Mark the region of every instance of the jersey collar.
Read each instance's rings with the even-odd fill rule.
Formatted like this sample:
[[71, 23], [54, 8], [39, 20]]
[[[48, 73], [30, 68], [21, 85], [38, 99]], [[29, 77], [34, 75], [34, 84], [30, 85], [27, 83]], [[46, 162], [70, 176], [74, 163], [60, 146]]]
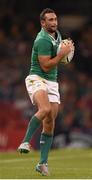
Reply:
[[52, 41], [56, 41], [60, 40], [61, 36], [60, 38], [60, 34], [58, 30], [56, 31], [57, 35], [57, 39], [56, 39], [47, 32], [42, 28], [41, 31], [42, 31], [48, 35], [49, 38], [50, 36], [50, 39], [54, 40]]

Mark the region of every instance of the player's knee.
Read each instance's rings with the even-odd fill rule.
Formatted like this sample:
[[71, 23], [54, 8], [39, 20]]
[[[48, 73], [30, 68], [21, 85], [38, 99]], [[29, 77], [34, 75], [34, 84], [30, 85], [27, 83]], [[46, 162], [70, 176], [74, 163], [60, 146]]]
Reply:
[[55, 124], [54, 121], [47, 121], [44, 125], [43, 129], [44, 129], [47, 134], [52, 134], [54, 131]]
[[41, 111], [43, 115], [44, 113], [44, 116], [48, 116], [46, 115], [50, 114], [51, 110], [51, 107], [50, 106], [46, 106], [42, 108]]
[[49, 129], [51, 129], [51, 132], [54, 128], [54, 122], [52, 120], [48, 125]]

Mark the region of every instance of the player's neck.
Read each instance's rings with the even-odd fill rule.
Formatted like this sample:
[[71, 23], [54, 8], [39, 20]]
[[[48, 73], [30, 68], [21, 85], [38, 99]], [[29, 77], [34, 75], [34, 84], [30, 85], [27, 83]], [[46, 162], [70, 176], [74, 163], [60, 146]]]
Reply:
[[48, 32], [45, 28], [43, 29], [51, 36], [55, 39], [57, 39], [57, 33], [56, 32], [50, 33], [52, 32]]
[[50, 36], [56, 40], [57, 40], [57, 32], [53, 32], [55, 33], [49, 33]]

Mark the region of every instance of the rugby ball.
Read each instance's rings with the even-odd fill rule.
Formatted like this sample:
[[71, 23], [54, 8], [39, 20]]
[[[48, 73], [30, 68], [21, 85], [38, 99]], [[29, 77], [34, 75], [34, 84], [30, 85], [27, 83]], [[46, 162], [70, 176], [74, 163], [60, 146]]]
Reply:
[[[61, 59], [61, 63], [66, 64], [70, 63], [73, 58], [74, 54], [74, 45], [72, 45], [71, 50], [68, 54], [68, 55]], [[57, 49], [57, 52], [58, 54], [61, 49], [62, 51], [62, 43], [66, 46], [67, 43], [69, 43], [69, 40], [67, 39], [63, 40], [62, 40]]]

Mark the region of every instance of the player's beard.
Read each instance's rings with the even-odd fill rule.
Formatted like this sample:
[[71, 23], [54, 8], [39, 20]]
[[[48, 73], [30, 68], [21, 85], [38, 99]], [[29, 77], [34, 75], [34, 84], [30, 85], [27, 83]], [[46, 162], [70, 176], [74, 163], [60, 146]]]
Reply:
[[57, 25], [55, 28], [49, 27], [47, 27], [48, 34], [49, 33], [55, 33], [57, 30]]

